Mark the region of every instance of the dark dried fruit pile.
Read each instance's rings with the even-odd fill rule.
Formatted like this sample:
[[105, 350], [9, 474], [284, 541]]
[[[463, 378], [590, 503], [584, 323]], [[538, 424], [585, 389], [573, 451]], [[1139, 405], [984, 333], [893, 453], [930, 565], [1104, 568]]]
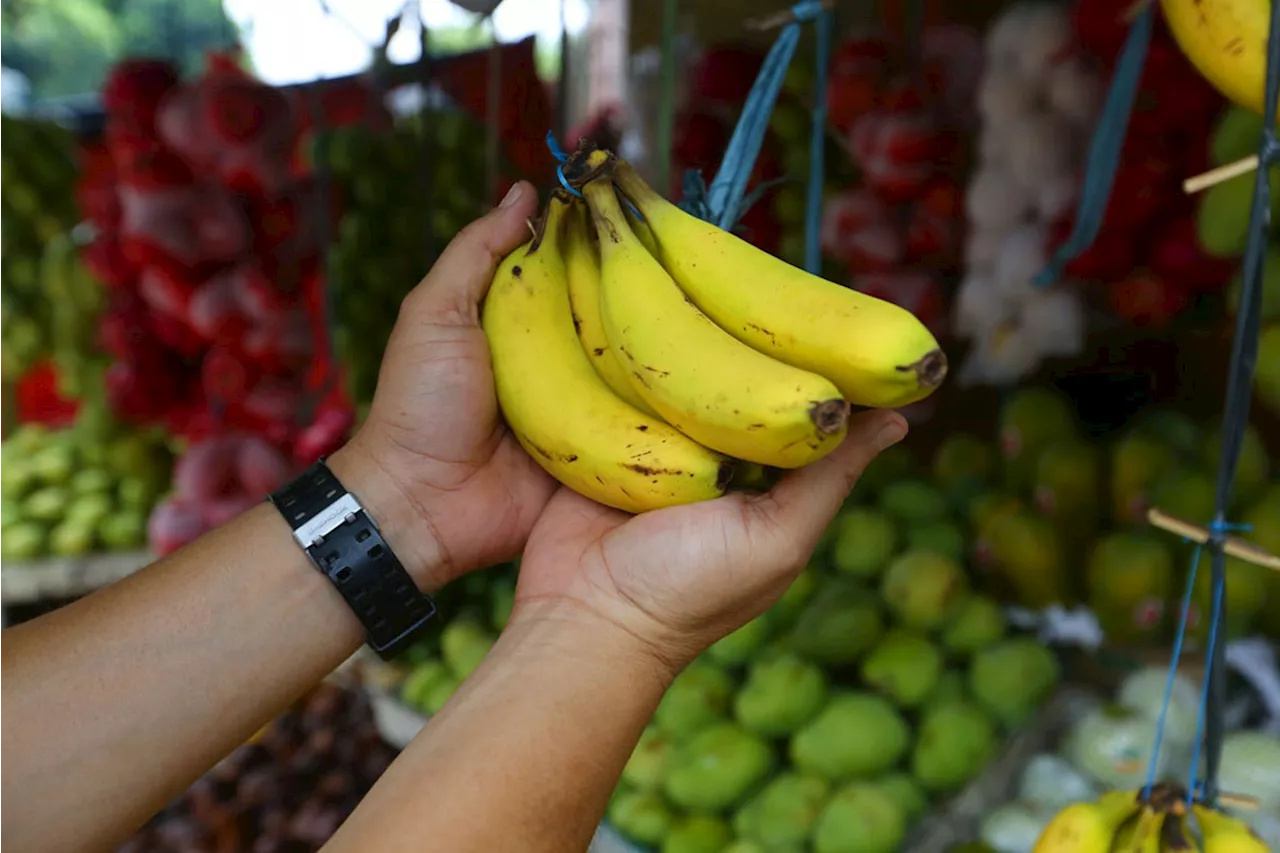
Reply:
[[397, 754], [379, 738], [368, 702], [362, 694], [325, 684], [271, 724], [256, 742], [242, 747], [216, 766], [119, 849], [119, 853], [174, 851], [185, 853], [305, 853], [318, 850], [348, 816]]

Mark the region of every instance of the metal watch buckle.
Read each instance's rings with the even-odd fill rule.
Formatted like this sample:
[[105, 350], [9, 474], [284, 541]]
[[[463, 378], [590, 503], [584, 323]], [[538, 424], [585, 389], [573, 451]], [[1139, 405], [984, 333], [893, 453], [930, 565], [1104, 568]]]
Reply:
[[303, 549], [307, 550], [323, 542], [324, 538], [342, 525], [354, 520], [356, 513], [363, 512], [363, 508], [354, 495], [348, 492], [340, 497], [310, 520], [293, 532], [293, 536]]

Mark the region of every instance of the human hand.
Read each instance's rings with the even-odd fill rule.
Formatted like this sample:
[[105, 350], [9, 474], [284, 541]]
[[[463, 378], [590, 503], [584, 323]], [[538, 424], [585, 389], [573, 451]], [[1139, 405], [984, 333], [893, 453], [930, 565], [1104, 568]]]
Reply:
[[532, 530], [522, 560], [513, 620], [579, 617], [617, 627], [634, 638], [672, 675], [713, 642], [757, 616], [776, 601], [805, 566], [822, 533], [868, 463], [881, 451], [906, 435], [906, 420], [891, 411], [868, 411], [852, 418], [844, 443], [826, 458], [789, 474], [769, 492], [757, 495], [737, 493], [706, 502], [657, 510], [635, 516], [605, 507], [561, 487]]
[[453, 239], [425, 278], [405, 298], [383, 359], [377, 389], [367, 420], [352, 440], [329, 461], [336, 474], [377, 519], [394, 550], [422, 589], [433, 589], [473, 569], [515, 557], [554, 490], [555, 482], [526, 455], [500, 420], [493, 382], [489, 349], [479, 321], [479, 308], [498, 262], [529, 237], [526, 219], [536, 211], [536, 190], [521, 181], [495, 210], [466, 227]]

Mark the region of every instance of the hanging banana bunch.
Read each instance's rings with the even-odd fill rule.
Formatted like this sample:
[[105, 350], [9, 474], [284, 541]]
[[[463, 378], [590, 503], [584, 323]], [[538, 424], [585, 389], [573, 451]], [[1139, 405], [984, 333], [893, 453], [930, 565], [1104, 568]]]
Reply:
[[1059, 811], [1042, 832], [1033, 849], [1033, 853], [1230, 853], [1267, 853], [1268, 847], [1243, 821], [1220, 810], [1198, 803], [1189, 805], [1186, 790], [1175, 783], [1161, 783], [1147, 790], [1112, 791], [1091, 802], [1074, 803]]

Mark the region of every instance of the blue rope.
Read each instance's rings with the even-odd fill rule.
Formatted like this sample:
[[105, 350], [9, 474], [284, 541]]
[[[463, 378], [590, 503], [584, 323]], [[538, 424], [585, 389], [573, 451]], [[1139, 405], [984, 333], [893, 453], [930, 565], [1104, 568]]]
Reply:
[[831, 12], [824, 11], [816, 18], [816, 88], [814, 95], [810, 144], [810, 158], [805, 217], [805, 269], [812, 274], [819, 275], [821, 271], [821, 223], [825, 165], [824, 161], [826, 128], [826, 95], [831, 35]]
[[554, 131], [548, 130], [545, 140], [551, 154], [557, 161], [556, 174], [559, 181], [563, 187], [576, 197], [583, 198], [582, 193], [571, 185], [564, 175], [564, 166], [569, 156], [564, 152], [554, 135]]
[[[1202, 748], [1210, 698], [1211, 677], [1214, 668], [1216, 646], [1220, 639], [1219, 627], [1222, 617], [1222, 604], [1225, 591], [1225, 577], [1215, 572], [1213, 579], [1212, 614], [1209, 626], [1203, 681], [1197, 716], [1197, 726], [1192, 748], [1188, 779], [1190, 783], [1186, 804], [1191, 805], [1196, 792], [1198, 769]], [[1208, 527], [1214, 537], [1224, 536], [1227, 531], [1248, 526], [1232, 525], [1217, 519]], [[1200, 791], [1202, 795], [1207, 794], [1211, 786], [1206, 778]], [[1194, 557], [1198, 561], [1202, 548], [1198, 545]]]
[[[1251, 388], [1261, 329], [1262, 280], [1268, 236], [1271, 202], [1268, 175], [1270, 167], [1280, 158], [1280, 144], [1276, 132], [1277, 102], [1280, 98], [1280, 14], [1272, 14], [1269, 28], [1264, 96], [1264, 121], [1250, 214], [1250, 231], [1242, 269], [1243, 286], [1232, 346], [1216, 484], [1216, 518], [1221, 520], [1230, 501], [1251, 403]], [[1208, 699], [1204, 736], [1206, 759], [1202, 798], [1212, 805], [1218, 797], [1217, 780], [1225, 732], [1226, 679], [1225, 674], [1225, 646], [1222, 624], [1216, 621], [1206, 666]], [[1219, 546], [1213, 549], [1213, 567], [1215, 615], [1225, 608], [1225, 558]]]
[[1187, 577], [1181, 612], [1173, 646], [1168, 675], [1158, 718], [1152, 754], [1149, 763], [1147, 778], [1144, 790], [1144, 800], [1148, 798], [1155, 781], [1168, 710], [1180, 660], [1194, 587], [1194, 583], [1203, 546], [1197, 543], [1192, 556], [1191, 567]]
[[[817, 48], [817, 76], [810, 145], [811, 152], [806, 210], [805, 267], [811, 272], [818, 273], [821, 265], [820, 231], [824, 168], [827, 69], [831, 37], [831, 16], [820, 0], [802, 0], [791, 7], [792, 20], [787, 23], [767, 55], [747, 98], [716, 175], [709, 188], [697, 170], [687, 170], [682, 179], [681, 209], [731, 232], [743, 213], [776, 182], [765, 182], [746, 194], [746, 186], [763, 143], [775, 104], [798, 43], [802, 23], [816, 20]], [[583, 197], [564, 176], [564, 164], [568, 158], [550, 130], [545, 138], [549, 150], [558, 163], [556, 174], [561, 185], [576, 197]]]
[[680, 206], [688, 212], [725, 230], [731, 230], [745, 210], [743, 198], [748, 180], [763, 143], [772, 111], [800, 37], [801, 23], [816, 19], [823, 10], [821, 0], [802, 0], [791, 7], [792, 20], [785, 25], [768, 54], [747, 98], [716, 175], [708, 188], [697, 171], [687, 172], [683, 180], [684, 197]]
[[[1154, 742], [1144, 789], [1144, 798], [1148, 797], [1154, 785], [1169, 707], [1181, 657], [1198, 568], [1204, 548], [1203, 543], [1196, 543], [1187, 577], [1180, 616], [1172, 650], [1167, 679], [1158, 717]], [[1201, 707], [1195, 746], [1189, 779], [1194, 779], [1198, 760], [1200, 736], [1199, 728], [1202, 724], [1204, 710], [1208, 696], [1207, 672], [1201, 699]], [[1252, 526], [1215, 521], [1208, 528], [1211, 534], [1224, 533], [1234, 530], [1249, 530]], [[1220, 609], [1215, 606], [1210, 627], [1211, 644], [1215, 626], [1220, 616]]]
[[1091, 139], [1087, 155], [1085, 176], [1072, 233], [1034, 279], [1035, 286], [1047, 286], [1059, 279], [1066, 264], [1088, 248], [1096, 237], [1104, 219], [1150, 41], [1155, 14], [1155, 4], [1148, 4], [1131, 26], [1108, 91], [1100, 119]]

